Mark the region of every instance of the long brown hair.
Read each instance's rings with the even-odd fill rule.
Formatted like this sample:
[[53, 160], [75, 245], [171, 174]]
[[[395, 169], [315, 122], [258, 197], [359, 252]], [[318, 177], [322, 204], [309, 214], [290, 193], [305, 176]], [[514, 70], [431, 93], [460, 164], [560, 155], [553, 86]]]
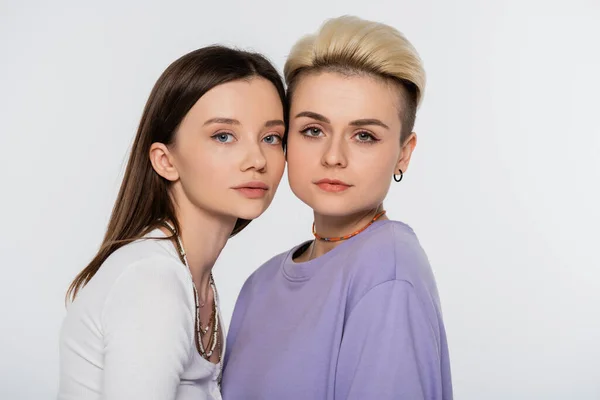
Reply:
[[[160, 176], [154, 171], [149, 158], [150, 147], [155, 141], [169, 145], [174, 141], [175, 133], [182, 120], [199, 98], [212, 88], [228, 82], [256, 77], [264, 78], [271, 82], [277, 90], [284, 107], [284, 118], [287, 126], [287, 108], [284, 85], [279, 74], [272, 64], [262, 55], [220, 46], [211, 46], [196, 50], [183, 56], [171, 64], [163, 73], [155, 84], [144, 109], [118, 195], [108, 225], [107, 230], [99, 250], [93, 259], [76, 277], [71, 284], [66, 295], [67, 299], [73, 300], [77, 294], [90, 280], [109, 256], [119, 248], [142, 237], [154, 229], [164, 220], [170, 220], [179, 231], [179, 226], [168, 190], [170, 182]], [[250, 220], [238, 219], [231, 235], [235, 235], [249, 224]]]

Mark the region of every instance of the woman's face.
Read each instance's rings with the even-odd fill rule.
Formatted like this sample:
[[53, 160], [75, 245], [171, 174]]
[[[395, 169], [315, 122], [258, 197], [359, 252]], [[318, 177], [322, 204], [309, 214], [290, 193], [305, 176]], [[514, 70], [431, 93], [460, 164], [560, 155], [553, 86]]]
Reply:
[[285, 130], [281, 100], [274, 85], [261, 77], [224, 83], [212, 89], [200, 98], [181, 122], [172, 145], [168, 146], [154, 144], [153, 148], [164, 151], [164, 156], [158, 161], [159, 169], [166, 166], [160, 174], [173, 182], [172, 190], [177, 205], [188, 204], [213, 214], [250, 220], [260, 216], [271, 203], [283, 173], [285, 160], [282, 145], [282, 141]]
[[398, 87], [379, 79], [364, 75], [345, 76], [334, 72], [323, 72], [302, 77], [296, 86], [291, 104], [287, 154], [289, 183], [294, 194], [320, 215], [340, 216], [351, 215], [376, 208], [382, 203], [389, 189], [392, 177], [399, 169], [406, 170], [417, 138], [413, 135], [401, 147], [401, 98]]

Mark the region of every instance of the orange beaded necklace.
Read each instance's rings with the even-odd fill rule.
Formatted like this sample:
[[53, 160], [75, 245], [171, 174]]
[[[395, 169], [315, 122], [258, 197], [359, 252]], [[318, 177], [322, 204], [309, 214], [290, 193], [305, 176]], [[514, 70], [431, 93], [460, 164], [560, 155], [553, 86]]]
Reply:
[[315, 224], [313, 221], [312, 232], [316, 239], [327, 242], [336, 242], [346, 240], [352, 237], [357, 235], [362, 232], [386, 213], [385, 210], [374, 216], [370, 222], [362, 228], [348, 235], [343, 236], [339, 237], [323, 237], [317, 234], [315, 228]]

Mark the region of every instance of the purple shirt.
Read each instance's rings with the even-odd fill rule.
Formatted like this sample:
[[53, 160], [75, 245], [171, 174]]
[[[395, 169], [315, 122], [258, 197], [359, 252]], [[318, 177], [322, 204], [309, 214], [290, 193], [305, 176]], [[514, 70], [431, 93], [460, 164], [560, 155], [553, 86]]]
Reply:
[[268, 261], [247, 279], [237, 301], [229, 332], [222, 387], [223, 399], [228, 400], [361, 399], [451, 400], [452, 394], [449, 355], [436, 284], [427, 258], [411, 228], [402, 223], [393, 221], [377, 221], [363, 232], [343, 242], [325, 255], [304, 263], [296, 263], [292, 259], [294, 253], [308, 244], [301, 245]]

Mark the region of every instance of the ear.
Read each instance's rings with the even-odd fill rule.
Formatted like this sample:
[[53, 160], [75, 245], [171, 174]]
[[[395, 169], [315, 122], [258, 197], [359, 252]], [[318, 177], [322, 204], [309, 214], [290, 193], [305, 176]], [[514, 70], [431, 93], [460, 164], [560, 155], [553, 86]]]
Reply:
[[151, 145], [149, 153], [149, 158], [154, 170], [162, 177], [172, 182], [179, 179], [179, 174], [173, 162], [173, 157], [168, 148], [165, 144], [156, 142]]
[[400, 156], [396, 165], [396, 174], [400, 170], [406, 172], [408, 168], [411, 158], [413, 152], [416, 146], [417, 142], [417, 137], [415, 132], [412, 132], [410, 136], [406, 139], [402, 145]]

